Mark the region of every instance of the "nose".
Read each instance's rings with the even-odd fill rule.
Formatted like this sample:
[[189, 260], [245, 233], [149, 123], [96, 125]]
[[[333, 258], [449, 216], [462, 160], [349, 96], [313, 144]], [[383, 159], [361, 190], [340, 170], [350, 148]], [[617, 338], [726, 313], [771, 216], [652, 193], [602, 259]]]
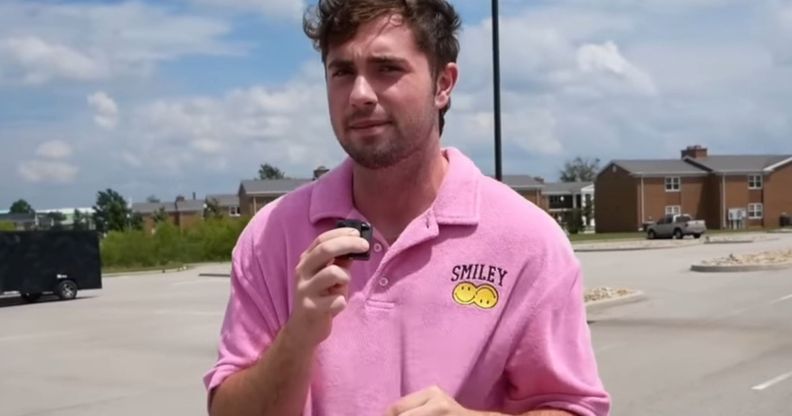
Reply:
[[377, 100], [377, 96], [369, 81], [363, 76], [360, 75], [356, 77], [350, 96], [350, 102], [353, 107], [358, 108], [370, 107], [376, 104]]

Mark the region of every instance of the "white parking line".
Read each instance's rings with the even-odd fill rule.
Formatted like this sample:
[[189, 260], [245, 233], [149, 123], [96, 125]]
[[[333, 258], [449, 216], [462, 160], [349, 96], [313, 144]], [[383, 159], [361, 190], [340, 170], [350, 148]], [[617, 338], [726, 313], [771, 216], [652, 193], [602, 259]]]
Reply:
[[184, 281], [172, 283], [171, 286], [175, 286], [188, 285], [201, 283], [212, 282], [228, 283], [228, 281], [226, 280], [219, 279], [213, 278], [209, 278], [211, 279], [201, 279]]
[[770, 302], [770, 304], [774, 304], [782, 302], [787, 300], [792, 299], [792, 294], [790, 294]]
[[174, 310], [170, 309], [168, 310], [158, 310], [154, 313], [162, 315], [177, 315], [200, 316], [222, 316], [225, 314], [222, 312], [213, 312], [201, 311], [179, 310]]
[[791, 377], [792, 377], [792, 370], [791, 372], [785, 373], [771, 379], [763, 383], [753, 386], [752, 390], [758, 391], [762, 391]]
[[62, 335], [73, 334], [73, 332], [59, 331], [51, 331], [44, 333], [36, 333], [26, 334], [12, 335], [0, 337], [0, 342], [10, 341], [27, 340], [39, 338], [47, 338], [60, 336]]

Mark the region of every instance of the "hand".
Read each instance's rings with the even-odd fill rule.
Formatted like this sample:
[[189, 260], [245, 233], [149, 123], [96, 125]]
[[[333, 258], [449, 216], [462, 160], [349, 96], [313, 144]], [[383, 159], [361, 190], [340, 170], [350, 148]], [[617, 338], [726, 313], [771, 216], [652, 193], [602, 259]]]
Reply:
[[437, 386], [433, 386], [424, 390], [406, 396], [391, 407], [386, 414], [388, 416], [473, 416], [475, 413], [464, 408]]
[[326, 232], [317, 237], [301, 256], [296, 269], [297, 282], [296, 286], [293, 311], [286, 325], [285, 332], [296, 345], [311, 349], [316, 347], [330, 335], [332, 320], [345, 308], [350, 278], [349, 268], [351, 260], [336, 258], [352, 253], [359, 253], [367, 251], [369, 247], [368, 242], [361, 237], [358, 230], [351, 228], [338, 228]]

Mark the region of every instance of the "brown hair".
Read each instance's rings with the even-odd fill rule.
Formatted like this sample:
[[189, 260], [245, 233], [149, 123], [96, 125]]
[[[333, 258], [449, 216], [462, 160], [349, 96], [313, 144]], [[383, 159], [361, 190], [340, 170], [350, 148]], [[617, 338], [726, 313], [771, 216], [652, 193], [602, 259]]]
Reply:
[[[318, 0], [318, 4], [306, 12], [303, 21], [304, 32], [312, 41], [315, 48], [320, 52], [325, 63], [330, 43], [343, 42], [352, 38], [361, 25], [388, 14], [399, 14], [413, 31], [418, 47], [427, 55], [434, 78], [448, 63], [456, 62], [459, 52], [459, 45], [457, 34], [461, 25], [461, 21], [453, 6], [445, 0]], [[440, 110], [440, 133], [444, 126], [444, 115], [450, 107], [450, 99], [448, 105]]]

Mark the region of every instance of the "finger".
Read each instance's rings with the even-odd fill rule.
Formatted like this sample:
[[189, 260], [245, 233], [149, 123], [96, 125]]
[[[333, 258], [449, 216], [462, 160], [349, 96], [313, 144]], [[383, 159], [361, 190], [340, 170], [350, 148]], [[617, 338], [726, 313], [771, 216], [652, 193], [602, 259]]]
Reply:
[[351, 227], [344, 227], [342, 228], [338, 228], [332, 229], [323, 233], [318, 236], [306, 250], [306, 251], [310, 251], [320, 244], [322, 243], [341, 236], [360, 236], [360, 232], [356, 229]]
[[316, 301], [317, 307], [320, 311], [325, 311], [333, 317], [337, 316], [341, 312], [346, 308], [347, 302], [345, 296], [336, 295], [324, 297]]
[[387, 413], [388, 416], [399, 416], [411, 410], [419, 408], [429, 402], [433, 393], [432, 389], [425, 389], [406, 396], [401, 399], [391, 407]]
[[336, 265], [328, 265], [311, 278], [301, 282], [303, 293], [308, 296], [315, 296], [319, 297], [329, 295], [332, 288], [339, 286], [347, 286], [351, 279], [348, 271]]
[[353, 253], [361, 253], [365, 252], [370, 248], [368, 243], [364, 238], [345, 235], [341, 235], [321, 243], [306, 253], [303, 257], [298, 267], [305, 275], [313, 275], [332, 262], [338, 257]]

